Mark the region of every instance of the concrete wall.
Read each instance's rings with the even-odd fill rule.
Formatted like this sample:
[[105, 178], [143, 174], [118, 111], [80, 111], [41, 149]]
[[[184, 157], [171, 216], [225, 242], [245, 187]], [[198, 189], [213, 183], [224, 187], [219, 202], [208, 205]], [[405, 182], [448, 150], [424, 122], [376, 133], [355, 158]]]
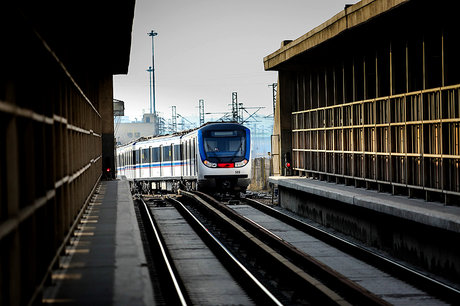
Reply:
[[252, 177], [251, 182], [248, 189], [252, 191], [269, 191], [268, 179], [271, 174], [271, 158], [256, 158], [252, 160]]
[[1, 1], [0, 6], [0, 109], [0, 305], [30, 305], [40, 303], [42, 288], [53, 266], [57, 265], [72, 232], [101, 178], [104, 167], [114, 169], [112, 86], [112, 74], [127, 72], [129, 58], [134, 1], [125, 1], [107, 6], [105, 2], [63, 1], [59, 2]]

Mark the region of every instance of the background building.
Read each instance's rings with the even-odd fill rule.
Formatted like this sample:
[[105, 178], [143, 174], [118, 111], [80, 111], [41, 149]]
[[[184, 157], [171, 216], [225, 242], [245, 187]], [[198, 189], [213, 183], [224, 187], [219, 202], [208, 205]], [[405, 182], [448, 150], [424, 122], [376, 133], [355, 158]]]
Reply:
[[265, 70], [278, 70], [279, 76], [273, 145], [277, 173], [284, 173], [284, 163], [292, 158], [293, 172], [308, 177], [382, 190], [444, 202], [457, 203], [460, 195], [460, 59], [460, 28], [456, 22], [460, 5], [457, 1], [365, 0], [347, 7], [329, 20], [294, 41], [284, 41], [280, 49], [264, 58]]
[[137, 139], [141, 137], [146, 137], [155, 135], [159, 135], [157, 130], [158, 126], [156, 123], [157, 117], [152, 114], [144, 114], [142, 122], [115, 122], [115, 135], [116, 145], [122, 145], [128, 143]]

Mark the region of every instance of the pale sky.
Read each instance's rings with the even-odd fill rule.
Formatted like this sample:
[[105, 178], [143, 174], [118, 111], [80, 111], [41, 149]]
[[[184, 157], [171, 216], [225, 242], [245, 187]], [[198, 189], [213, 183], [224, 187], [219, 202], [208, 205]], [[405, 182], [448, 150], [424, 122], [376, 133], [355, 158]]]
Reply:
[[[345, 4], [353, 4], [358, 1], [330, 0], [193, 0], [136, 0], [129, 71], [127, 75], [114, 76], [114, 98], [125, 101], [125, 114], [132, 120], [142, 118], [142, 114], [150, 110], [149, 74], [146, 70], [151, 66], [152, 56], [151, 37], [146, 34], [152, 30], [159, 33], [154, 39], [155, 53], [155, 75], [156, 111], [168, 120], [171, 116], [171, 106], [175, 105], [179, 114], [187, 118], [198, 117], [198, 99], [205, 99], [205, 111], [213, 113], [227, 112], [231, 110], [232, 92], [238, 92], [238, 102], [243, 103], [245, 107], [265, 107], [259, 114], [266, 115], [272, 114], [272, 90], [268, 85], [277, 81], [277, 72], [264, 71], [263, 58], [278, 49], [283, 40], [296, 39], [327, 20], [344, 9]], [[220, 117], [217, 113], [214, 118]]]

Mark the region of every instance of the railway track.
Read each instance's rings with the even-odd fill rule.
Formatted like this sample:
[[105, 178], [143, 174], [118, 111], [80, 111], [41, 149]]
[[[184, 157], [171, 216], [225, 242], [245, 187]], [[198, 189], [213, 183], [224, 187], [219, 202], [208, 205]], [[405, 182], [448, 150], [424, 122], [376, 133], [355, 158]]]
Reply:
[[[226, 205], [203, 193], [196, 192], [194, 193], [180, 192], [200, 205], [195, 207], [204, 215], [209, 226], [215, 228], [216, 235], [221, 235], [223, 240], [230, 240], [227, 244], [231, 245], [235, 255], [240, 257], [264, 280], [268, 287], [279, 295], [285, 304], [336, 304], [345, 305], [354, 304], [377, 305], [387, 305], [386, 302], [355, 283], [350, 281], [309, 256], [300, 252], [294, 247], [273, 234], [263, 227], [237, 213]], [[231, 234], [231, 239], [227, 238]]]
[[[262, 212], [288, 225], [328, 244], [333, 247], [338, 249], [349, 255], [354, 257], [387, 273], [392, 276], [416, 287], [430, 295], [450, 304], [458, 303], [460, 299], [460, 285], [455, 286], [442, 281], [435, 277], [411, 267], [371, 249], [338, 236], [302, 221], [281, 211], [259, 202], [252, 199], [244, 199], [244, 203], [256, 209], [258, 213]], [[240, 215], [243, 212], [239, 211]]]
[[172, 262], [168, 251], [166, 247], [158, 225], [153, 217], [147, 204], [142, 197], [135, 197], [135, 203], [140, 219], [141, 228], [145, 234], [144, 237], [147, 241], [144, 246], [148, 246], [146, 253], [150, 266], [149, 266], [155, 287], [156, 299], [159, 304], [170, 305], [185, 305], [190, 304], [190, 299], [184, 289], [184, 285], [178, 276], [177, 270]]
[[[244, 199], [244, 205], [227, 205], [199, 192], [190, 193], [181, 191], [181, 196], [168, 198], [164, 205], [172, 206], [190, 225], [223, 264], [237, 283], [255, 304], [295, 305], [293, 304], [385, 305], [411, 302], [423, 300], [438, 304], [458, 302], [459, 293], [455, 289], [417, 273], [410, 272], [407, 268], [341, 239], [316, 229], [285, 214], [250, 199]], [[294, 242], [283, 236], [287, 226], [304, 235], [325, 241], [332, 247], [345, 253], [354, 260], [359, 260], [385, 271], [389, 271], [395, 276], [392, 284], [396, 286], [393, 291], [382, 294], [366, 285], [366, 281], [357, 280], [331, 267], [319, 258], [304, 250]], [[413, 296], [404, 296], [398, 290], [399, 277], [405, 279], [404, 283], [414, 283], [418, 286]], [[183, 289], [184, 303], [198, 304], [190, 296], [186, 284], [181, 284], [181, 276], [177, 276], [178, 287]], [[154, 224], [154, 210], [146, 204], [144, 211], [149, 211]], [[173, 261], [173, 256], [164, 250], [165, 257]], [[272, 217], [278, 224], [273, 227], [268, 220]], [[171, 263], [172, 270], [180, 274], [180, 270]], [[163, 240], [160, 228], [159, 241]], [[385, 273], [384, 278], [394, 277]], [[212, 289], [208, 288], [212, 295]]]

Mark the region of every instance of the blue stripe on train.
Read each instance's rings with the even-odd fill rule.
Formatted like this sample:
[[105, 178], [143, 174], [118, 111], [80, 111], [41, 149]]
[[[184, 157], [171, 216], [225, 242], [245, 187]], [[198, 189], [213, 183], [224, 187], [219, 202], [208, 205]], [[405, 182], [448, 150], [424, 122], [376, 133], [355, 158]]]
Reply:
[[171, 167], [184, 166], [190, 164], [187, 162], [173, 162], [172, 165], [169, 161], [168, 163], [164, 163], [162, 164], [158, 163], [150, 164], [143, 164], [139, 165], [131, 166], [118, 167], [117, 170], [129, 170], [145, 168], [154, 168], [167, 167]]

